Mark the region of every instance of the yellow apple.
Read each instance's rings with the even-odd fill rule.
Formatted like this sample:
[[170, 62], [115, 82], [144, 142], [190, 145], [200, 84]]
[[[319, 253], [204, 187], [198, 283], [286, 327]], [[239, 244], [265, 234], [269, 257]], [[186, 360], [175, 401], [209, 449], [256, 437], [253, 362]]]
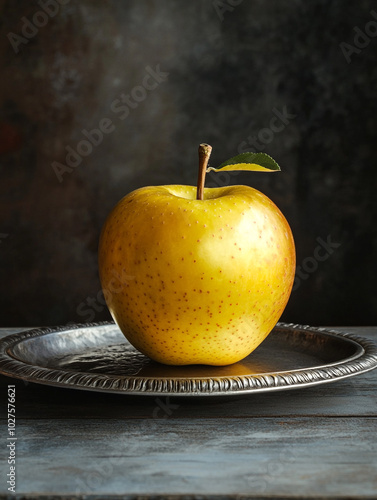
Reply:
[[202, 199], [197, 199], [197, 188], [192, 186], [168, 185], [140, 188], [125, 196], [115, 207], [108, 217], [101, 233], [99, 249], [99, 265], [100, 277], [106, 300], [112, 316], [130, 343], [140, 351], [156, 361], [171, 365], [203, 364], [212, 365], [226, 365], [234, 363], [249, 355], [266, 337], [279, 319], [287, 303], [293, 283], [295, 270], [295, 249], [291, 230], [285, 218], [273, 202], [262, 193], [248, 186], [232, 186], [202, 189]]

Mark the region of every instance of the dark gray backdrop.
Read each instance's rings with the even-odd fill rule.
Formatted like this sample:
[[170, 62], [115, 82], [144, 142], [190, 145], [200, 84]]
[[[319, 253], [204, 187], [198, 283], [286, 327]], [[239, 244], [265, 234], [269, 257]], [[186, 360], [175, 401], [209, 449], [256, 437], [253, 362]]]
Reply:
[[[217, 165], [240, 150], [262, 150], [272, 155], [282, 166], [281, 174], [249, 174], [208, 177], [208, 186], [242, 182], [261, 190], [274, 200], [287, 217], [296, 239], [298, 276], [283, 320], [317, 325], [376, 324], [377, 315], [376, 157], [377, 111], [376, 92], [377, 14], [371, 1], [243, 0], [206, 0], [191, 2], [180, 0], [63, 0], [1, 1], [0, 158], [1, 177], [0, 196], [0, 313], [2, 326], [63, 324], [72, 321], [97, 321], [109, 318], [101, 296], [97, 270], [97, 246], [100, 229], [109, 210], [126, 193], [145, 184], [196, 183], [198, 143], [207, 142], [213, 145], [212, 165]], [[101, 126], [107, 133], [94, 135], [90, 153], [83, 142], [79, 147], [82, 157], [66, 157], [68, 147], [76, 150], [86, 133]]]

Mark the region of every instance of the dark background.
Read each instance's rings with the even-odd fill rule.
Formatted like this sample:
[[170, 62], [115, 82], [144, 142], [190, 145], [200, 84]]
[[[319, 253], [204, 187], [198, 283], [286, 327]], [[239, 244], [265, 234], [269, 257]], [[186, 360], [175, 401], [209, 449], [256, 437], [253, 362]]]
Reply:
[[[100, 290], [97, 268], [97, 247], [100, 229], [109, 210], [125, 193], [147, 184], [196, 183], [198, 143], [207, 142], [213, 146], [211, 164], [215, 166], [242, 150], [254, 148], [248, 142], [259, 135], [258, 146], [278, 160], [283, 172], [274, 174], [255, 173], [226, 176], [208, 175], [208, 186], [242, 182], [262, 190], [281, 208], [292, 228], [297, 246], [297, 263], [302, 270], [282, 320], [317, 325], [377, 324], [376, 261], [377, 169], [376, 152], [377, 114], [376, 87], [377, 21], [372, 2], [343, 0], [288, 0], [224, 1], [146, 0], [129, 1], [79, 0], [49, 1], [9, 0], [0, 2], [1, 22], [0, 51], [0, 175], [0, 314], [2, 326], [50, 325], [109, 319]], [[75, 149], [84, 136], [82, 130], [91, 131], [105, 118], [111, 118], [114, 128], [79, 164], [58, 178], [51, 163], [66, 164], [67, 145]], [[139, 90], [148, 68], [158, 68], [169, 76], [152, 90]], [[125, 119], [110, 108], [122, 93], [136, 96]], [[290, 115], [278, 132], [267, 130], [276, 111]], [[24, 22], [40, 23], [36, 34]], [[327, 250], [318, 246], [322, 240], [332, 244]], [[370, 34], [368, 38], [358, 35], [355, 27]], [[50, 14], [40, 15], [43, 3]]]

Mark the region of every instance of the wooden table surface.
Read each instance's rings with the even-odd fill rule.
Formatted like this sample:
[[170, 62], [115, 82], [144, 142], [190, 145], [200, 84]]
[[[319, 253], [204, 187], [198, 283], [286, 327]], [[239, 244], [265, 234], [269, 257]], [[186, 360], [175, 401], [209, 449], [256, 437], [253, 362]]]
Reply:
[[[2, 466], [0, 498], [112, 498], [161, 497], [213, 499], [242, 497], [257, 499], [317, 498], [342, 499], [377, 498], [377, 369], [367, 373], [332, 383], [295, 390], [227, 398], [194, 398], [138, 397], [97, 393], [42, 386], [0, 376], [2, 441]], [[9, 492], [6, 476], [9, 472], [6, 405], [8, 384], [14, 384], [16, 388], [16, 494]], [[337, 328], [363, 336], [377, 341], [377, 327]], [[0, 329], [0, 337], [23, 329]]]

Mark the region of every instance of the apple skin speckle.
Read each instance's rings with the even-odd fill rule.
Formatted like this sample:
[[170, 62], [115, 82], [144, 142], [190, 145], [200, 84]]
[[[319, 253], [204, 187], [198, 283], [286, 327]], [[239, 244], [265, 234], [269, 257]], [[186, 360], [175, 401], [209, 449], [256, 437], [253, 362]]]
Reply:
[[287, 303], [293, 283], [295, 270], [295, 247], [290, 227], [278, 208], [262, 193], [245, 185], [220, 188], [205, 188], [203, 200], [196, 200], [196, 187], [174, 185], [141, 188], [124, 197], [115, 207], [108, 217], [101, 234], [99, 249], [99, 269], [101, 282], [110, 312], [127, 339], [140, 351], [158, 362], [173, 365], [201, 364], [214, 365], [227, 365], [239, 361], [248, 355], [265, 339], [280, 317]]

